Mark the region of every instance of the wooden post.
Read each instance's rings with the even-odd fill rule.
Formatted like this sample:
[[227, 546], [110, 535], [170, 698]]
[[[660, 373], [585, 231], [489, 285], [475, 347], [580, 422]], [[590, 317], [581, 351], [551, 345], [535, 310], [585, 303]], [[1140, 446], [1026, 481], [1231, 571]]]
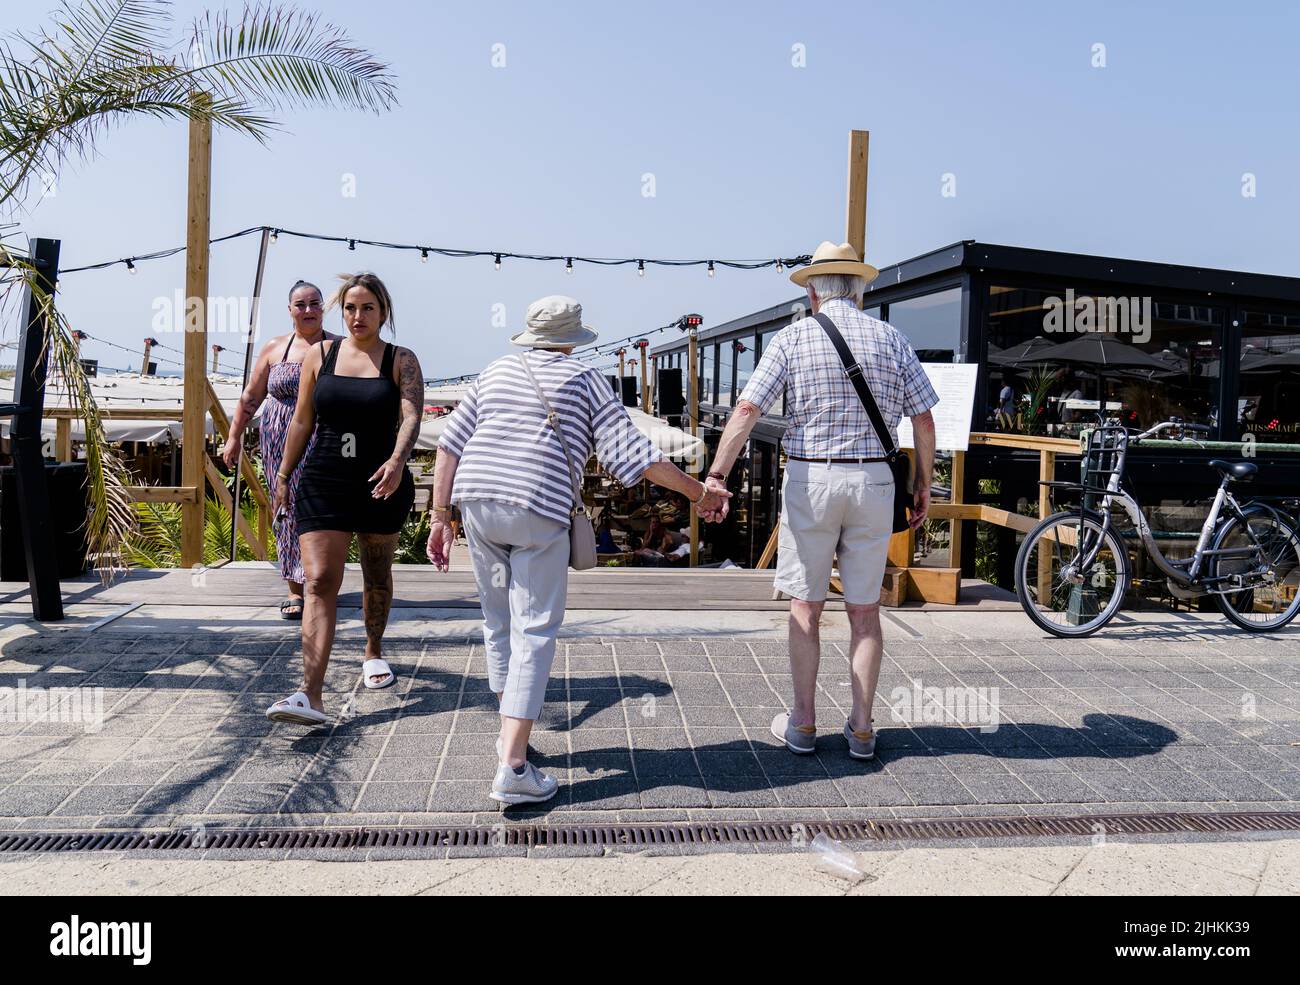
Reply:
[[[698, 356], [698, 346], [696, 329], [692, 327], [688, 331], [688, 355], [689, 393], [688, 408], [691, 436], [698, 436], [699, 400], [698, 389], [699, 385], [697, 364]], [[690, 567], [699, 566], [699, 519], [698, 514], [693, 508], [690, 512]], [[698, 465], [695, 470], [697, 476], [700, 467]]]
[[866, 211], [867, 201], [869, 138], [869, 131], [851, 130], [849, 140], [846, 228], [845, 239], [859, 253], [859, 258], [865, 262]]
[[619, 361], [618, 368], [618, 376], [619, 380], [618, 387], [618, 401], [621, 403], [623, 399], [623, 379], [625, 375], [625, 349], [621, 348], [616, 352]]
[[[1050, 602], [1052, 579], [1052, 553], [1044, 549], [1044, 542], [1040, 540], [1037, 569], [1038, 593], [1040, 603], [1046, 605]], [[1040, 481], [1052, 481], [1055, 477], [1056, 452], [1043, 449], [1040, 453]], [[1039, 520], [1045, 518], [1051, 510], [1050, 487], [1039, 485]]]
[[657, 377], [657, 363], [658, 355], [650, 356], [651, 364], [649, 372], [649, 381], [646, 393], [646, 412], [650, 414], [654, 414], [654, 393]]
[[211, 346], [212, 356], [212, 362], [210, 372], [214, 374], [218, 373], [218, 354], [224, 350], [224, 347], [215, 344]]
[[143, 359], [140, 374], [142, 376], [149, 376], [149, 364], [151, 349], [157, 341], [148, 336], [144, 341]]
[[[964, 504], [964, 480], [965, 452], [958, 450], [953, 452], [950, 503], [955, 504]], [[950, 523], [950, 546], [948, 567], [960, 568], [963, 535], [965, 521], [955, 517]]]
[[71, 434], [71, 418], [58, 418], [56, 422], [56, 457], [59, 462], [73, 462]]
[[[206, 453], [207, 381], [204, 370], [207, 351], [206, 319], [208, 295], [211, 171], [211, 123], [194, 118], [189, 125], [185, 327], [182, 447], [182, 485], [203, 490], [206, 480]], [[181, 564], [187, 568], [202, 564], [204, 543], [204, 496], [200, 495], [197, 502], [182, 505]], [[211, 98], [201, 94], [195, 99], [204, 100]]]
[[640, 366], [641, 400], [642, 408], [645, 413], [650, 413], [649, 398], [649, 392], [647, 384], [647, 359], [645, 347], [641, 346], [639, 362]]

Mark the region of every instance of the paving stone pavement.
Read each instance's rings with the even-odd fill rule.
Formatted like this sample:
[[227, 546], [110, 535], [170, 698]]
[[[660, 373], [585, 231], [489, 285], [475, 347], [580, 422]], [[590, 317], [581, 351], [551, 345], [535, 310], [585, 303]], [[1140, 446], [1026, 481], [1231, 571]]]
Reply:
[[[538, 764], [561, 781], [560, 795], [543, 809], [510, 812], [506, 817], [547, 821], [879, 817], [1300, 808], [1300, 638], [1160, 632], [1086, 641], [888, 641], [875, 714], [880, 739], [874, 762], [851, 761], [840, 733], [850, 700], [846, 641], [823, 643], [816, 755], [793, 757], [768, 732], [772, 716], [785, 708], [791, 682], [784, 641], [731, 638], [618, 637], [562, 640], [545, 710], [532, 742]], [[340, 640], [331, 663], [325, 703], [335, 722], [317, 731], [267, 722], [264, 709], [301, 683], [297, 635], [101, 632], [33, 634], [0, 644], [0, 689], [14, 689], [8, 714], [0, 704], [0, 827], [69, 829], [204, 825], [391, 824], [498, 821], [488, 794], [498, 722], [480, 640], [397, 639], [385, 650], [399, 682], [383, 692], [360, 688], [360, 642]], [[102, 696], [102, 724], [16, 720], [20, 689], [64, 687]], [[937, 706], [921, 702], [921, 720], [906, 721], [917, 688], [972, 688], [997, 705], [997, 725], [925, 719]]]

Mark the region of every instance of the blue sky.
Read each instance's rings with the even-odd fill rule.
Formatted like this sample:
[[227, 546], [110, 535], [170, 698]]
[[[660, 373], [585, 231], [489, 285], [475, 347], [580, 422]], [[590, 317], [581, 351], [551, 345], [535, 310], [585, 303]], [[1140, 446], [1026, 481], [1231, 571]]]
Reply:
[[[262, 224], [340, 235], [466, 248], [613, 256], [761, 258], [810, 252], [822, 239], [843, 239], [847, 134], [852, 127], [871, 130], [867, 260], [882, 266], [966, 237], [1023, 246], [1285, 274], [1300, 272], [1300, 137], [1294, 102], [1300, 68], [1293, 51], [1300, 15], [1284, 3], [831, 3], [810, 7], [784, 3], [540, 3], [506, 0], [482, 4], [318, 1], [313, 6], [394, 67], [402, 106], [383, 117], [321, 111], [290, 113], [269, 148], [220, 132], [214, 147], [213, 235]], [[268, 258], [262, 337], [287, 330], [282, 297], [299, 276], [323, 284], [342, 271], [371, 268], [385, 278], [395, 297], [399, 341], [414, 348], [429, 378], [472, 372], [507, 350], [530, 300], [548, 293], [573, 294], [606, 340], [646, 331], [698, 310], [711, 326], [799, 293], [776, 272], [635, 270], [509, 262], [497, 273], [489, 259], [419, 261], [415, 255], [281, 239]], [[36, 203], [23, 228], [64, 241], [64, 267], [178, 246], [185, 239], [185, 125], [132, 120], [103, 138], [97, 159], [65, 168], [54, 195]], [[74, 326], [139, 352], [156, 301], [183, 285], [183, 255], [139, 267], [68, 275], [61, 283], [63, 305]], [[213, 249], [210, 291], [221, 296], [248, 295], [253, 287], [255, 236]], [[89, 342], [84, 353], [112, 366], [139, 365], [139, 358]], [[8, 6], [5, 28], [37, 27], [37, 8]], [[178, 29], [204, 6], [177, 2]], [[1257, 197], [1240, 194], [1246, 172], [1256, 175]], [[1093, 68], [1093, 44], [1105, 44], [1106, 68]], [[956, 197], [941, 195], [944, 174], [955, 175]], [[495, 44], [505, 45], [506, 67], [491, 66]], [[791, 65], [795, 44], [806, 49], [806, 68]], [[356, 197], [341, 194], [345, 174], [355, 175]], [[641, 194], [645, 173], [655, 177], [655, 197]]]

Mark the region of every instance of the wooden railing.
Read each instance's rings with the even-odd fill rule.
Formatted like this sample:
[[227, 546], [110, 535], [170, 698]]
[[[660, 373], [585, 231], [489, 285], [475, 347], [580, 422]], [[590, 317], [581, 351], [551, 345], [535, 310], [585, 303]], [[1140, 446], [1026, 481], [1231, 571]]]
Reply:
[[[210, 485], [218, 501], [231, 514], [238, 531], [257, 560], [267, 560], [271, 506], [267, 493], [248, 458], [244, 457], [241, 462], [244, 485], [257, 505], [256, 531], [252, 529], [236, 506], [221, 474], [205, 453], [204, 486], [128, 486], [128, 492], [136, 502], [202, 505], [206, 495], [206, 487]], [[56, 421], [55, 451], [58, 461], [73, 461], [71, 422], [80, 416], [75, 407], [46, 408], [43, 415]], [[182, 415], [178, 408], [136, 407], [99, 408], [100, 418], [110, 420], [175, 421]], [[229, 436], [230, 421], [210, 382], [206, 380], [206, 412], [211, 414], [215, 432], [223, 443]]]
[[[1039, 486], [1038, 517], [1026, 516], [986, 504], [966, 504], [963, 493], [966, 452], [954, 451], [952, 455], [951, 497], [947, 503], [931, 503], [928, 518], [950, 521], [949, 552], [950, 564], [959, 568], [964, 533], [963, 526], [966, 521], [982, 521], [1026, 533], [1051, 512], [1050, 487]], [[1039, 477], [1042, 482], [1054, 479], [1057, 454], [1080, 454], [1079, 440], [1007, 433], [976, 433], [970, 434], [970, 446], [992, 446], [1039, 451]], [[891, 542], [891, 564], [902, 560], [902, 567], [910, 570], [914, 556], [914, 537], [909, 532], [895, 536]], [[1039, 554], [1040, 595], [1050, 581], [1050, 557], [1045, 551]], [[894, 546], [901, 538], [906, 539], [895, 558]]]

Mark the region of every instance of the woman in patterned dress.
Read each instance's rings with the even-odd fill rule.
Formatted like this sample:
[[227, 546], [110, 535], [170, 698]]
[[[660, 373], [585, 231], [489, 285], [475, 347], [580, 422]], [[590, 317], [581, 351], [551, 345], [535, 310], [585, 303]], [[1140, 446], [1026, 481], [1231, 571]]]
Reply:
[[[236, 467], [244, 430], [266, 400], [260, 423], [260, 447], [265, 474], [271, 482], [280, 468], [288, 427], [296, 405], [302, 361], [315, 343], [339, 337], [323, 330], [323, 300], [321, 292], [315, 285], [300, 280], [291, 287], [288, 308], [294, 332], [272, 338], [262, 349], [235, 411], [229, 439], [220, 453], [228, 467]], [[274, 527], [281, 574], [288, 584], [289, 597], [279, 606], [283, 618], [297, 620], [302, 618], [304, 573], [292, 500], [289, 509]], [[290, 484], [291, 497], [296, 490], [302, 467], [300, 463]]]

